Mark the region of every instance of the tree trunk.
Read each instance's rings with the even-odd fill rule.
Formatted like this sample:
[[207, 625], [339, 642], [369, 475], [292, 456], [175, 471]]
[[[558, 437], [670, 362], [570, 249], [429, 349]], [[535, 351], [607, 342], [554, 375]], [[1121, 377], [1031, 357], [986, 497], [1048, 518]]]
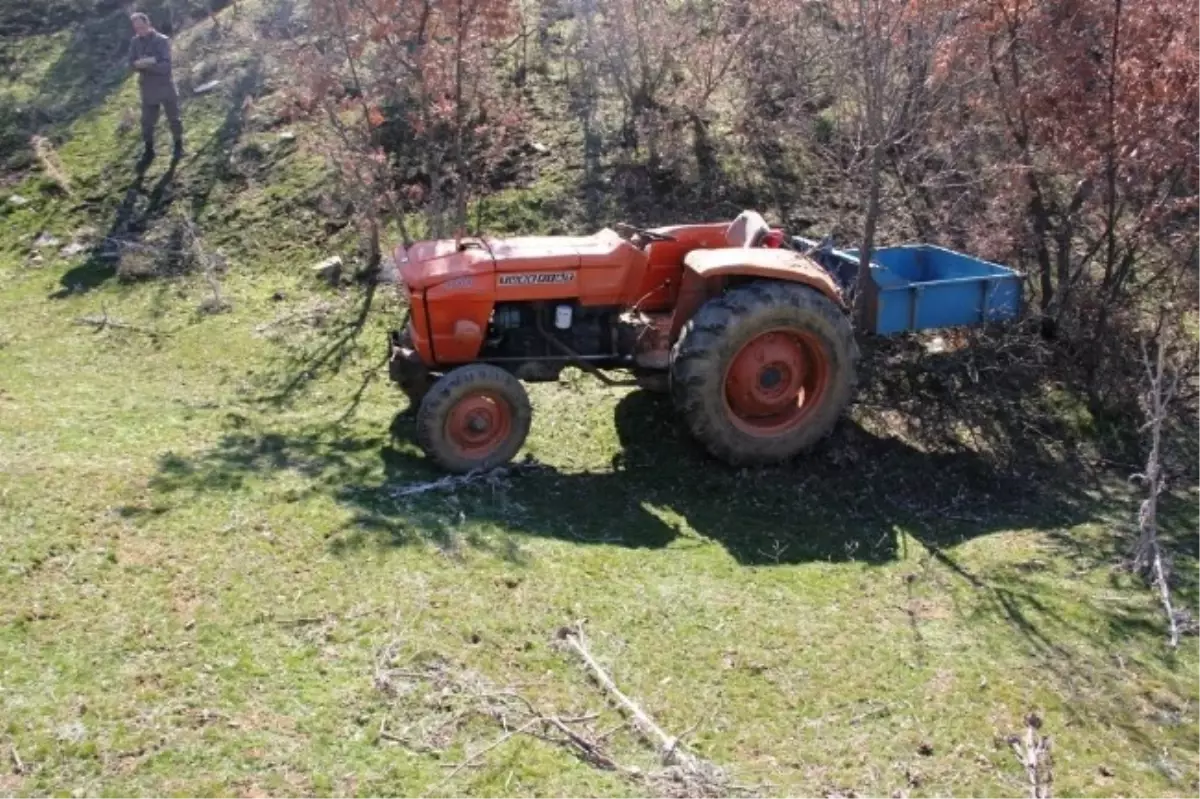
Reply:
[[693, 140], [694, 154], [696, 159], [701, 196], [704, 201], [708, 201], [712, 195], [716, 174], [716, 163], [715, 152], [711, 138], [707, 121], [698, 112], [692, 111], [688, 113], [693, 133]]
[[456, 238], [464, 234], [467, 218], [467, 172], [464, 156], [464, 147], [463, 66], [464, 58], [463, 54], [464, 40], [467, 34], [464, 16], [464, 3], [459, 2], [458, 7], [457, 22], [457, 34], [455, 48], [455, 124], [454, 157], [455, 183], [454, 226]]
[[865, 286], [870, 277], [869, 267], [874, 251], [876, 231], [880, 214], [881, 185], [883, 154], [883, 143], [877, 140], [873, 144], [869, 163], [867, 208], [864, 220], [858, 272], [855, 282], [854, 295], [854, 315], [859, 325], [865, 325]]
[[1043, 317], [1042, 322], [1042, 335], [1047, 338], [1054, 338], [1057, 331], [1057, 323], [1051, 312], [1055, 296], [1052, 260], [1047, 238], [1050, 226], [1049, 217], [1037, 179], [1032, 173], [1027, 176], [1032, 195], [1029, 202], [1029, 212], [1033, 239], [1032, 243], [1037, 261], [1041, 288], [1040, 305]]

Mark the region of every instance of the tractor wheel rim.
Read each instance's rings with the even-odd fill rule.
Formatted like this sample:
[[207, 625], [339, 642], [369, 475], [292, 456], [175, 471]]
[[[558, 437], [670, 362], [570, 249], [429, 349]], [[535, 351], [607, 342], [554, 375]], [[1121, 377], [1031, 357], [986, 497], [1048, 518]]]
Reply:
[[501, 396], [488, 392], [480, 392], [463, 397], [455, 404], [447, 417], [446, 426], [447, 439], [460, 456], [475, 459], [484, 458], [494, 453], [508, 437], [512, 428], [512, 413], [509, 405]]
[[800, 426], [820, 403], [827, 389], [830, 371], [828, 357], [818, 338], [810, 332], [780, 328], [766, 331], [746, 342], [733, 357], [726, 371], [724, 381], [724, 395], [727, 412], [734, 425], [744, 432], [758, 436], [773, 436], [788, 432]]

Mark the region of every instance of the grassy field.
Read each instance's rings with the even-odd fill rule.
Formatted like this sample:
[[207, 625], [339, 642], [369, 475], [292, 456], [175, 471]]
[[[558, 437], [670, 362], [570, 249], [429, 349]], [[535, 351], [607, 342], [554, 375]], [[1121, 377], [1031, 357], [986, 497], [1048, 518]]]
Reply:
[[[185, 104], [190, 153], [170, 174], [162, 157], [139, 182], [134, 173], [133, 84], [115, 79], [56, 117], [56, 148], [71, 185], [68, 197], [38, 170], [8, 179], [0, 221], [0, 795], [643, 795], [654, 786], [590, 765], [555, 743], [517, 735], [455, 773], [453, 767], [504, 733], [480, 698], [511, 691], [560, 716], [599, 713], [594, 730], [618, 728], [621, 719], [571, 656], [553, 645], [558, 628], [582, 620], [595, 655], [657, 721], [757, 793], [772, 795], [1025, 795], [1026, 777], [1007, 742], [1035, 711], [1052, 739], [1056, 795], [1195, 795], [1200, 788], [1196, 637], [1170, 652], [1155, 595], [1124, 568], [1137, 501], [1125, 479], [1138, 465], [1118, 435], [1022, 348], [982, 336], [936, 356], [916, 342], [866, 342], [865, 390], [838, 433], [810, 458], [780, 469], [736, 471], [711, 461], [686, 437], [663, 396], [601, 387], [582, 375], [531, 388], [536, 416], [527, 449], [536, 466], [457, 490], [398, 496], [405, 487], [438, 478], [414, 447], [407, 403], [385, 381], [383, 335], [402, 310], [390, 288], [323, 290], [306, 267], [346, 242], [318, 211], [322, 173], [304, 138], [285, 139], [266, 102], [246, 103], [272, 81], [272, 68], [225, 47], [220, 90]], [[1165, 525], [1175, 546], [1178, 602], [1196, 612], [1196, 494], [1169, 497]], [[211, 278], [173, 266], [171, 236], [187, 216], [229, 265]], [[54, 71], [64, 34], [14, 53], [26, 82], [0, 85], [6, 103], [30, 101], [29, 81]], [[655, 755], [626, 728], [613, 733], [608, 750], [621, 763], [652, 771]], [[198, 29], [179, 38], [180, 52], [210, 59]], [[112, 259], [105, 236], [141, 243]], [[211, 314], [214, 277], [228, 311]], [[160, 278], [119, 281], [145, 267]], [[538, 213], [515, 194], [518, 213]]]

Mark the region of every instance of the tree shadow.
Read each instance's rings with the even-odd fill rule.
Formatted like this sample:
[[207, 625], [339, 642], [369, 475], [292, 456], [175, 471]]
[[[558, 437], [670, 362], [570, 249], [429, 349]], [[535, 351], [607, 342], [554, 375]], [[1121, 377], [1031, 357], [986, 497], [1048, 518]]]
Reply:
[[[203, 500], [204, 493], [246, 490], [277, 472], [308, 478], [286, 495], [289, 502], [312, 495], [331, 498], [352, 513], [349, 522], [325, 532], [330, 554], [351, 560], [376, 547], [434, 546], [451, 558], [471, 549], [520, 567], [529, 558], [528, 538], [553, 538], [583, 547], [604, 546], [648, 550], [719, 546], [742, 567], [773, 569], [815, 562], [855, 562], [882, 566], [903, 558], [917, 567], [907, 587], [909, 608], [919, 605], [923, 566], [941, 564], [929, 587], [956, 605], [961, 624], [1001, 622], [1010, 629], [1048, 685], [1064, 697], [1067, 717], [1119, 729], [1145, 757], [1154, 757], [1162, 743], [1132, 693], [1117, 689], [1128, 678], [1115, 651], [1174, 668], [1170, 653], [1118, 646], [1120, 641], [1160, 639], [1163, 627], [1149, 594], [1144, 607], [1131, 607], [1125, 590], [1107, 595], [1063, 574], [1077, 565], [1092, 573], [1109, 565], [1110, 550], [1086, 552], [1065, 530], [1102, 517], [1108, 508], [1102, 476], [1084, 468], [1068, 429], [1054, 432], [1042, 385], [1028, 366], [1011, 385], [985, 369], [977, 381], [972, 372], [1007, 357], [1005, 345], [990, 353], [955, 351], [926, 355], [911, 341], [868, 347], [866, 369], [872, 383], [850, 415], [818, 449], [788, 465], [762, 469], [733, 469], [710, 458], [683, 429], [667, 397], [639, 390], [618, 399], [613, 418], [621, 446], [604, 468], [584, 472], [528, 463], [446, 489], [413, 490], [445, 478], [413, 445], [415, 421], [406, 410], [396, 415], [389, 430], [365, 435], [332, 425], [286, 433], [231, 415], [229, 432], [214, 448], [195, 457], [164, 456], [150, 488], [163, 505]], [[965, 564], [955, 549], [962, 542], [1012, 530], [1041, 531], [1048, 545], [1067, 555], [1051, 572], [1041, 560], [1012, 559], [983, 571]], [[909, 610], [916, 657], [926, 650], [924, 622]], [[1070, 612], [1071, 591], [1087, 591], [1088, 617]], [[925, 415], [919, 426], [907, 411], [878, 403], [909, 400]], [[1194, 545], [1177, 553], [1194, 562]], [[1081, 548], [1079, 564], [1070, 556], [1070, 546]], [[940, 376], [912, 381], [917, 372]]]
[[45, 73], [36, 89], [35, 115], [33, 121], [38, 126], [50, 125], [65, 126], [104, 104], [131, 75], [126, 60], [129, 44], [133, 35], [127, 13], [112, 3], [104, 3], [111, 8], [107, 13], [89, 16], [74, 22], [69, 39], [56, 61]]
[[[718, 543], [740, 563], [754, 566], [822, 561], [888, 562], [897, 558], [904, 533], [928, 547], [948, 547], [981, 535], [1013, 529], [1054, 529], [1087, 519], [1088, 498], [1064, 484], [1036, 484], [996, 470], [988, 460], [966, 450], [931, 454], [891, 436], [875, 434], [849, 418], [815, 451], [788, 466], [739, 471], [713, 461], [681, 428], [669, 400], [660, 395], [637, 390], [617, 402], [615, 421], [622, 449], [605, 472], [567, 472], [543, 468], [513, 479], [504, 492], [507, 505], [486, 491], [461, 506], [470, 518], [489, 520], [521, 534], [641, 548], [663, 547], [681, 536]], [[394, 487], [437, 478], [423, 457], [403, 445], [413, 439], [415, 420], [402, 412], [392, 423], [393, 443], [381, 449], [382, 477], [372, 484], [347, 483], [337, 498], [356, 510], [359, 528], [338, 539], [342, 552], [368, 543], [411, 544], [414, 525], [407, 513], [428, 503], [397, 503]]]
[[221, 124], [202, 146], [197, 149], [190, 163], [191, 178], [189, 182], [192, 215], [196, 218], [207, 208], [213, 191], [218, 183], [240, 177], [232, 167], [235, 148], [245, 129], [249, 105], [247, 101], [256, 96], [263, 86], [265, 74], [262, 56], [257, 54], [244, 67], [230, 91], [227, 101], [227, 111]]
[[[263, 373], [260, 384], [265, 390], [252, 400], [276, 407], [284, 407], [293, 401], [312, 383], [326, 376], [338, 374], [360, 352], [360, 338], [370, 320], [380, 283], [368, 281], [361, 295], [340, 307], [321, 314], [319, 335], [289, 336], [284, 328], [283, 346], [284, 353], [276, 368]], [[366, 391], [386, 361], [366, 372], [358, 388], [351, 397], [346, 409], [332, 426], [336, 428], [353, 416]], [[306, 320], [293, 318], [291, 322], [302, 325]]]
[[63, 299], [74, 294], [86, 293], [98, 288], [117, 275], [119, 263], [124, 251], [142, 250], [141, 239], [169, 210], [176, 196], [174, 182], [178, 161], [172, 158], [166, 172], [161, 175], [148, 193], [142, 194], [147, 164], [138, 163], [133, 180], [124, 189], [122, 200], [107, 231], [89, 249], [87, 257], [81, 264], [66, 271], [60, 279], [61, 288], [50, 295], [51, 299]]
[[[231, 431], [211, 450], [191, 459], [164, 458], [153, 487], [166, 493], [237, 489], [248, 476], [293, 470], [310, 478], [307, 492], [329, 495], [353, 512], [354, 522], [331, 536], [331, 547], [343, 555], [365, 546], [403, 546], [447, 534], [459, 514], [512, 535], [556, 538], [581, 543], [656, 549], [684, 539], [721, 545], [739, 563], [750, 566], [849, 561], [883, 564], [902, 556], [909, 541], [917, 542], [975, 587], [981, 583], [955, 566], [948, 550], [970, 539], [1011, 530], [1042, 530], [1066, 561], [1087, 570], [1121, 559], [1115, 549], [1083, 548], [1063, 531], [1101, 517], [1120, 497], [1111, 496], [1112, 475], [1094, 466], [1036, 378], [1039, 367], [1014, 364], [1011, 382], [989, 373], [990, 364], [1029, 356], [1006, 343], [927, 355], [913, 342], [869, 343], [863, 373], [868, 385], [850, 415], [812, 452], [784, 466], [738, 470], [712, 459], [685, 430], [666, 395], [633, 390], [616, 403], [613, 422], [621, 446], [604, 469], [577, 472], [534, 463], [507, 475], [466, 482], [458, 491], [406, 494], [404, 488], [446, 478], [415, 446], [415, 419], [409, 408], [397, 413], [388, 431], [374, 435], [349, 432], [341, 423], [362, 398], [359, 390], [340, 420], [298, 432], [282, 432], [231, 416]], [[284, 402], [322, 370], [336, 369], [354, 348], [372, 299], [370, 291], [318, 340], [292, 356], [294, 376], [267, 400]], [[1194, 561], [1195, 541], [1172, 550]], [[1175, 510], [1194, 520], [1194, 507]]]

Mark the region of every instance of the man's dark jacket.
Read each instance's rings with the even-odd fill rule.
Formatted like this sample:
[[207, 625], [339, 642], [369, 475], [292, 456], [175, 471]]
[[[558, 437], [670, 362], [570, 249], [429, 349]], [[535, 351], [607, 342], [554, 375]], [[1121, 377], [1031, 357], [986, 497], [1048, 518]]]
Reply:
[[171, 47], [169, 38], [157, 31], [153, 31], [145, 36], [134, 36], [131, 43], [129, 61], [131, 67], [136, 60], [145, 57], [153, 57], [157, 63], [145, 68], [137, 70], [142, 101], [145, 105], [177, 99], [176, 88], [173, 81], [171, 59]]

